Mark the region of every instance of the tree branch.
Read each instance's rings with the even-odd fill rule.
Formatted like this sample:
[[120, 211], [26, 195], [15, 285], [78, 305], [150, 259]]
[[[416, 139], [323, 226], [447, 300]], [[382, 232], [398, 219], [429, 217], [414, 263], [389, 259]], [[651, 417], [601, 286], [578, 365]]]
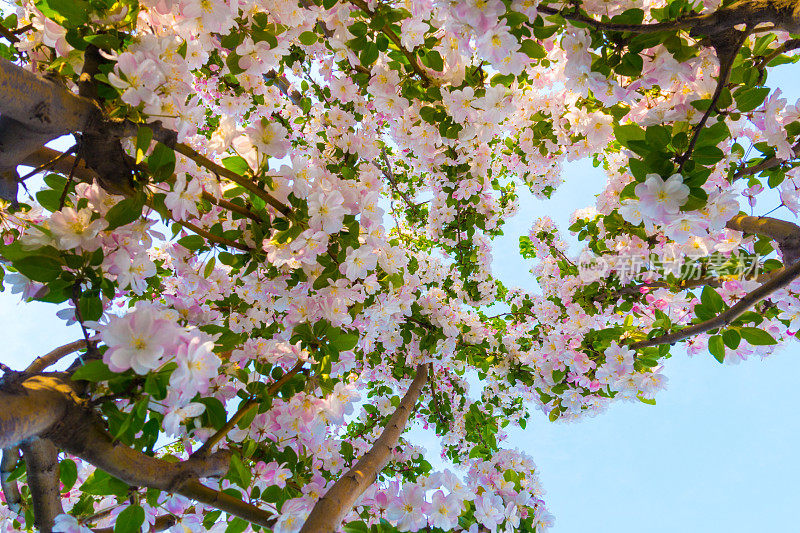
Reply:
[[[775, 167], [787, 162], [786, 160], [775, 157], [770, 157], [756, 164], [742, 168], [735, 172], [730, 181], [734, 181], [741, 177], [755, 174]], [[800, 156], [800, 141], [792, 147], [795, 156]]]
[[735, 58], [748, 36], [748, 31], [729, 30], [711, 41], [715, 49], [719, 64], [719, 71], [717, 85], [708, 107], [701, 119], [694, 129], [692, 137], [684, 154], [677, 159], [680, 170], [691, 155], [697, 142], [701, 132], [713, 112], [725, 86], [728, 82]]
[[173, 222], [188, 229], [198, 235], [213, 243], [241, 250], [242, 251], [252, 251], [253, 249], [248, 246], [220, 236], [215, 235], [187, 221], [179, 221], [173, 219]]
[[59, 448], [79, 457], [130, 485], [154, 488], [183, 495], [262, 526], [270, 528], [274, 521], [273, 514], [222, 492], [203, 486], [197, 478], [222, 476], [229, 468], [230, 452], [220, 451], [205, 457], [193, 457], [176, 463], [143, 454], [116, 441], [104, 428], [102, 422], [88, 409], [83, 400], [76, 395], [69, 377], [65, 372], [33, 375], [21, 382], [0, 383], [0, 403], [4, 408], [0, 413], [0, 447], [7, 448], [36, 437], [49, 439]]
[[14, 513], [19, 513], [21, 509], [21, 498], [18, 486], [16, 482], [7, 480], [16, 468], [17, 463], [19, 459], [19, 447], [11, 447], [2, 450], [2, 459], [0, 462], [0, 483], [5, 499], [6, 504]]
[[36, 438], [20, 445], [27, 468], [27, 480], [33, 501], [34, 523], [38, 529], [44, 533], [50, 533], [54, 525], [55, 517], [64, 512], [61, 503], [60, 484], [58, 462], [58, 451], [51, 441], [44, 439]]
[[572, 13], [544, 5], [540, 5], [536, 8], [539, 13], [547, 15], [558, 15], [569, 21], [582, 23], [601, 30], [636, 33], [654, 33], [664, 31], [671, 31], [691, 28], [698, 21], [705, 15], [694, 15], [672, 21], [662, 22], [647, 24], [621, 24], [599, 21], [590, 16], [577, 12]]
[[256, 195], [285, 216], [293, 219], [291, 208], [285, 205], [255, 184], [247, 178], [225, 168], [199, 153], [192, 148], [186, 145], [178, 143], [173, 147], [175, 151], [184, 155], [198, 164], [217, 174], [230, 180]]
[[[98, 174], [86, 166], [84, 160], [78, 160], [76, 166], [74, 156], [43, 146], [26, 157], [20, 164], [48, 169], [61, 174], [68, 174], [74, 167], [73, 176], [82, 181], [90, 183], [94, 180], [99, 180]], [[202, 198], [210, 203], [231, 211], [258, 222], [262, 222], [262, 218], [246, 208], [222, 198], [218, 199], [210, 193], [203, 191]], [[173, 175], [167, 182], [171, 184], [175, 181]]]
[[691, 29], [690, 35], [706, 35], [711, 36], [728, 30], [740, 24], [745, 24], [752, 27], [765, 23], [773, 23], [775, 28], [795, 33], [800, 32], [800, 8], [796, 0], [738, 0], [713, 12], [704, 14], [693, 14], [670, 21], [647, 24], [619, 24], [599, 21], [582, 13], [564, 11], [548, 6], [537, 6], [538, 11], [547, 15], [559, 15], [568, 20], [585, 24], [601, 30], [637, 33], [650, 33]]
[[[406, 58], [409, 62], [413, 70], [421, 79], [423, 85], [428, 86], [431, 82], [426, 72], [421, 68], [413, 51], [407, 50], [402, 44], [401, 40], [387, 23], [379, 30], [385, 34]], [[375, 14], [364, 0], [349, 0], [351, 4], [357, 7], [372, 18], [374, 18]]]
[[732, 218], [725, 226], [729, 229], [767, 237], [777, 242], [787, 266], [795, 263], [800, 257], [800, 227], [793, 223], [769, 217], [757, 217], [740, 214]]
[[797, 262], [766, 283], [755, 289], [743, 297], [735, 304], [725, 311], [706, 321], [683, 328], [675, 332], [631, 344], [631, 349], [638, 349], [665, 344], [672, 344], [698, 334], [724, 327], [728, 325], [757, 303], [776, 291], [788, 285], [800, 275], [800, 262]]
[[[150, 533], [157, 533], [169, 529], [177, 524], [177, 518], [173, 515], [164, 515], [157, 517], [153, 524], [149, 529]], [[109, 527], [92, 529], [92, 533], [114, 533], [115, 529], [114, 525]]]
[[417, 215], [419, 215], [419, 208], [417, 204], [412, 201], [408, 194], [400, 190], [390, 164], [385, 148], [381, 152], [381, 157], [385, 165], [385, 169], [379, 167], [384, 176], [389, 182], [391, 189], [402, 198], [408, 207]]
[[376, 480], [378, 475], [388, 462], [391, 453], [405, 429], [410, 415], [417, 402], [428, 377], [428, 364], [419, 364], [416, 370], [416, 375], [406, 393], [381, 434], [367, 453], [363, 455], [355, 465], [333, 485], [329, 491], [317, 502], [299, 533], [328, 533], [338, 530], [343, 517], [349, 512], [360, 495]]
[[[226, 424], [204, 442], [204, 444], [192, 455], [200, 457], [206, 456], [212, 451], [213, 447], [221, 441], [227, 434], [231, 430], [254, 408], [255, 408], [261, 403], [261, 399], [257, 399], [253, 398], [243, 403], [236, 412]], [[272, 397], [276, 395], [281, 388], [301, 370], [305, 362], [301, 360], [290, 370], [286, 373], [268, 388], [265, 395], [267, 397]]]
[[26, 373], [32, 374], [41, 372], [58, 361], [62, 358], [76, 351], [86, 348], [87, 345], [85, 339], [80, 339], [59, 347], [44, 355], [36, 358], [25, 370]]

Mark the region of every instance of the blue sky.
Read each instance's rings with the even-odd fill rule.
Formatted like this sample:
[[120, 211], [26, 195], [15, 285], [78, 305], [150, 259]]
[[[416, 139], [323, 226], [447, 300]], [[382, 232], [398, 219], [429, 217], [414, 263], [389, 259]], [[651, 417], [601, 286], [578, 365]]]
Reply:
[[[764, 361], [754, 359], [735, 366], [720, 366], [708, 353], [690, 358], [679, 348], [667, 363], [668, 389], [658, 395], [656, 407], [637, 403], [616, 403], [605, 414], [576, 423], [551, 423], [542, 415], [534, 416], [525, 431], [513, 431], [507, 445], [527, 451], [537, 462], [549, 509], [557, 517], [553, 533], [658, 533], [796, 531], [796, 483], [800, 476], [800, 459], [795, 450], [800, 433], [800, 417], [795, 413], [800, 365], [798, 344], [792, 343]], [[495, 248], [497, 274], [509, 285], [531, 286], [530, 265], [518, 257], [517, 244], [519, 235], [526, 234], [534, 217], [549, 215], [565, 229], [570, 212], [593, 203], [593, 195], [601, 189], [605, 179], [602, 172], [581, 161], [565, 169], [566, 182], [549, 203], [526, 199]], [[56, 308], [48, 304], [19, 304], [17, 296], [0, 292], [0, 320], [3, 324], [5, 353], [1, 361], [19, 370], [34, 357], [81, 336], [76, 326], [67, 328], [55, 315]], [[787, 66], [774, 81], [793, 102], [800, 94], [790, 77], [797, 67]]]

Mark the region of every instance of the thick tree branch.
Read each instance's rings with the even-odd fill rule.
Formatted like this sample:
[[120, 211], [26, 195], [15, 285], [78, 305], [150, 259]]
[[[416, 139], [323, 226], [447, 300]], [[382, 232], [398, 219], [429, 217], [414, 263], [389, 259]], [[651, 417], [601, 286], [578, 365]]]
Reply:
[[2, 450], [2, 459], [0, 462], [0, 483], [5, 499], [6, 504], [14, 513], [19, 513], [21, 509], [21, 497], [17, 483], [8, 479], [15, 469], [19, 459], [19, 447], [11, 447]]
[[785, 265], [793, 265], [800, 257], [800, 227], [793, 223], [769, 217], [758, 217], [739, 214], [732, 218], [726, 225], [728, 229], [767, 237], [777, 242], [782, 253]]
[[673, 31], [692, 28], [704, 15], [693, 15], [671, 21], [646, 24], [622, 24], [600, 21], [583, 13], [559, 9], [545, 5], [540, 5], [536, 8], [539, 13], [546, 15], [558, 15], [569, 21], [574, 22], [582, 23], [599, 30], [635, 33], [654, 33], [664, 31]]
[[0, 58], [0, 114], [16, 121], [26, 128], [33, 132], [48, 134], [53, 138], [65, 134], [84, 130], [92, 121], [101, 120], [102, 114], [98, 106], [92, 101], [71, 92], [63, 86], [28, 71], [5, 59]]
[[[39, 167], [43, 170], [48, 169], [54, 172], [66, 175], [72, 171], [73, 176], [81, 181], [90, 183], [94, 180], [100, 180], [96, 172], [85, 165], [84, 161], [80, 160], [76, 164], [74, 156], [43, 146], [29, 155], [20, 164], [28, 166]], [[261, 217], [244, 207], [222, 198], [218, 199], [204, 190], [201, 197], [210, 203], [231, 211], [258, 222], [262, 221]], [[167, 182], [171, 184], [175, 181], [173, 175]]]
[[55, 517], [64, 512], [61, 503], [60, 485], [58, 461], [58, 450], [49, 440], [36, 438], [20, 445], [27, 468], [27, 481], [33, 501], [34, 523], [39, 530], [44, 533], [50, 533], [54, 525]]
[[419, 364], [416, 370], [416, 375], [397, 408], [390, 418], [385, 428], [372, 447], [347, 473], [343, 475], [317, 503], [300, 531], [304, 533], [329, 533], [338, 529], [343, 517], [349, 512], [360, 495], [376, 480], [378, 475], [388, 462], [391, 453], [406, 427], [410, 415], [428, 378], [428, 364]]
[[0, 384], [0, 405], [5, 406], [0, 412], [0, 447], [7, 448], [37, 437], [48, 439], [59, 448], [79, 457], [130, 485], [154, 488], [183, 495], [268, 528], [275, 521], [271, 513], [227, 494], [202, 485], [198, 478], [223, 476], [229, 468], [230, 453], [224, 450], [204, 457], [192, 457], [182, 462], [171, 462], [143, 454], [116, 441], [105, 429], [101, 422], [75, 393], [69, 376], [63, 373], [49, 373], [30, 377], [21, 382], [11, 382]]

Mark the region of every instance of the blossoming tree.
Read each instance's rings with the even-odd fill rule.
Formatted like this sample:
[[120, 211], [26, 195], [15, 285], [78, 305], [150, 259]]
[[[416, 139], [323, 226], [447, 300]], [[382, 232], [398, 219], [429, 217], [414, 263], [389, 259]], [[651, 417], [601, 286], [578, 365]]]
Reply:
[[[6, 10], [0, 26], [0, 162], [4, 284], [25, 299], [58, 304], [61, 318], [79, 324], [84, 336], [19, 368], [1, 366], [2, 531], [259, 531], [544, 531], [550, 524], [534, 464], [525, 453], [502, 448], [507, 427], [524, 426], [537, 409], [554, 421], [595, 415], [617, 400], [651, 402], [666, 380], [661, 370], [675, 343], [727, 363], [769, 354], [800, 328], [800, 228], [788, 220], [755, 215], [779, 206], [796, 214], [800, 206], [800, 110], [767, 86], [770, 69], [797, 59], [800, 2], [781, 0], [690, 1], [380, 0], [25, 0]], [[506, 288], [492, 275], [492, 241], [517, 209], [519, 186], [545, 199], [559, 186], [563, 162], [591, 156], [609, 177], [595, 208], [577, 212], [571, 227], [584, 249], [569, 250], [551, 220], [526, 212], [534, 226], [519, 251], [533, 262], [538, 292]], [[443, 471], [436, 471], [407, 431], [417, 424], [441, 437]], [[75, 145], [61, 152], [44, 145], [67, 134]]]

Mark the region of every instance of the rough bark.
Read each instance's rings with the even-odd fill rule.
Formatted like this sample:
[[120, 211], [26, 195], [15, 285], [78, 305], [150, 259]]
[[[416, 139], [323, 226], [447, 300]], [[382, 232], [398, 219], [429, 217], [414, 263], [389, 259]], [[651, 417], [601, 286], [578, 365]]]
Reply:
[[183, 495], [254, 523], [267, 527], [274, 525], [274, 516], [269, 512], [229, 495], [202, 485], [198, 478], [223, 476], [229, 468], [230, 452], [223, 451], [178, 462], [173, 462], [149, 456], [115, 441], [105, 429], [102, 423], [76, 394], [69, 376], [64, 373], [48, 373], [27, 377], [22, 373], [0, 384], [0, 447], [7, 448], [37, 438], [49, 440], [57, 447], [73, 454], [131, 485], [154, 488]]
[[61, 85], [42, 76], [37, 75], [3, 58], [0, 62], [0, 114], [15, 120], [31, 131], [56, 136], [83, 130], [90, 121], [101, 119], [101, 111], [94, 102], [71, 92]]
[[396, 445], [400, 436], [405, 429], [410, 415], [428, 378], [428, 365], [422, 364], [417, 366], [416, 375], [402, 400], [390, 418], [387, 425], [370, 450], [344, 475], [330, 489], [317, 503], [300, 531], [302, 533], [329, 533], [337, 530], [344, 516], [349, 512], [360, 495], [376, 480], [378, 475], [388, 462], [391, 452]]
[[58, 450], [49, 440], [36, 438], [20, 445], [26, 465], [27, 473], [27, 483], [30, 490], [33, 503], [34, 521], [35, 526], [43, 533], [50, 533], [54, 525], [55, 517], [63, 512], [61, 501], [58, 459]]
[[21, 499], [19, 489], [16, 481], [9, 481], [9, 477], [16, 468], [17, 463], [19, 459], [19, 451], [18, 447], [7, 448], [2, 450], [2, 459], [0, 462], [0, 482], [7, 506], [14, 512], [18, 513], [21, 508]]

